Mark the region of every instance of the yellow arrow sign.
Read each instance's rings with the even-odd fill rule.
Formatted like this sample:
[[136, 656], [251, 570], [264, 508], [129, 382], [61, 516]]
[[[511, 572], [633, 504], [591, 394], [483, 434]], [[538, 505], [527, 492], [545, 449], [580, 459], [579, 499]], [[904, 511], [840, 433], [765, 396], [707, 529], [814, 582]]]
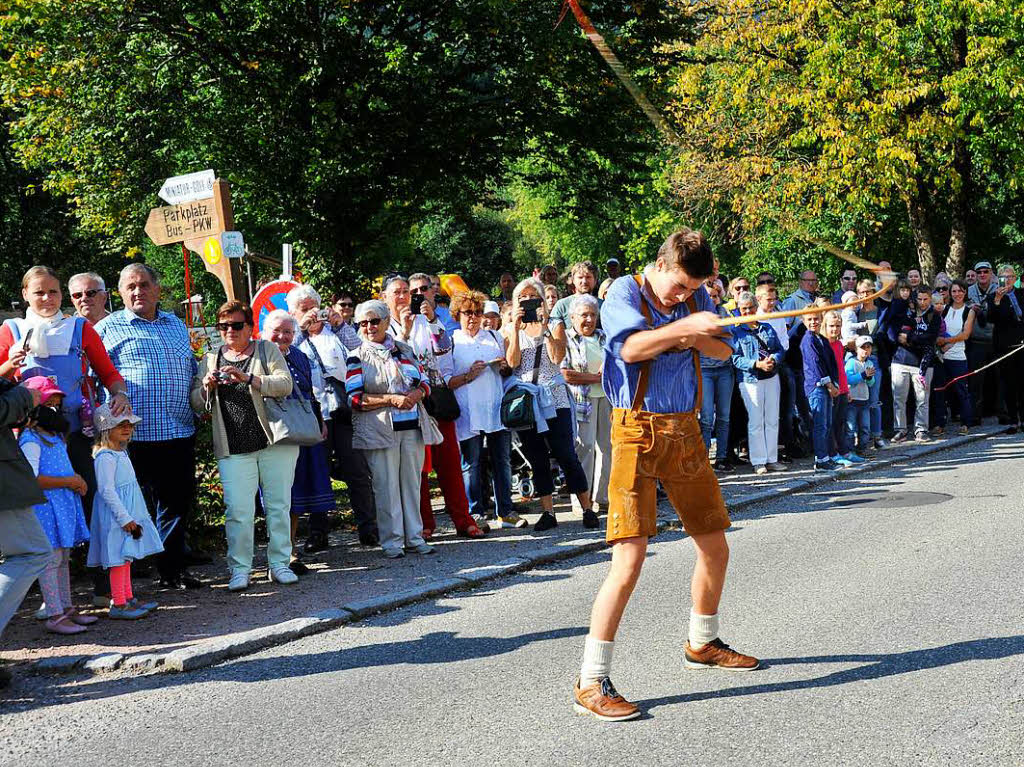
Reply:
[[202, 257], [212, 266], [219, 264], [223, 257], [223, 252], [219, 237], [210, 237], [205, 242], [203, 248]]
[[213, 203], [213, 197], [177, 205], [155, 208], [151, 210], [145, 226], [145, 232], [156, 245], [165, 245], [213, 235], [218, 235], [225, 230]]

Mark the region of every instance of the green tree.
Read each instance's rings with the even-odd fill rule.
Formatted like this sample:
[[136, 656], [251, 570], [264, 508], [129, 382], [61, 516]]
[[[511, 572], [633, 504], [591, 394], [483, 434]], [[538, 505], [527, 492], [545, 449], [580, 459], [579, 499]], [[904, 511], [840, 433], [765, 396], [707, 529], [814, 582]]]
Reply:
[[672, 110], [685, 147], [677, 163], [676, 190], [685, 209], [699, 211], [721, 201], [729, 204], [736, 233], [751, 235], [769, 220], [845, 219], [849, 225], [844, 238], [866, 248], [897, 204], [905, 210], [901, 227], [910, 231], [921, 268], [931, 276], [939, 269], [937, 235], [943, 225], [950, 231], [946, 271], [961, 274], [967, 253], [970, 221], [992, 185], [1016, 188], [1021, 182], [1021, 132], [1024, 116], [1016, 106], [1024, 63], [1019, 9], [996, 0], [837, 0], [793, 0], [769, 5], [755, 0], [706, 0], [695, 5], [677, 0], [699, 23], [699, 37], [671, 46], [682, 62], [674, 75]]

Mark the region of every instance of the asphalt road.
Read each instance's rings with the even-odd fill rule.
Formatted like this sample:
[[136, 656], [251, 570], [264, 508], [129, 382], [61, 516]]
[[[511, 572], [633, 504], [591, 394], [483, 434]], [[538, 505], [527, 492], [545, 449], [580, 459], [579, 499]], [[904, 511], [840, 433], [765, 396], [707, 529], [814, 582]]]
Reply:
[[693, 556], [690, 543], [677, 533], [657, 539], [618, 638], [613, 681], [648, 712], [638, 721], [608, 725], [574, 715], [570, 703], [591, 601], [607, 567], [607, 553], [572, 560], [302, 640], [197, 673], [72, 681], [42, 678], [20, 680], [0, 709], [0, 765], [36, 765], [505, 765], [594, 764], [693, 765], [1024, 765], [1024, 594], [1022, 588], [1024, 440], [1002, 436], [905, 466], [780, 499], [738, 516], [729, 537], [733, 561], [722, 611], [724, 640], [764, 659], [764, 669], [746, 674], [685, 670], [681, 664]]

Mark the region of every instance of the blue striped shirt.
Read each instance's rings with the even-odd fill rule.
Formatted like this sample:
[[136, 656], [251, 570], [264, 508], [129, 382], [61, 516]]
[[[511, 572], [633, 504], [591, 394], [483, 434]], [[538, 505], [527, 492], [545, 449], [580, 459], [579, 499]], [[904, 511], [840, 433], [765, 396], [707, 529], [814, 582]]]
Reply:
[[[606, 356], [602, 377], [602, 386], [613, 408], [630, 408], [643, 363], [625, 363], [621, 358], [621, 350], [627, 338], [633, 333], [650, 329], [642, 312], [640, 302], [645, 301], [650, 309], [654, 328], [690, 316], [685, 303], [676, 304], [668, 315], [661, 314], [642, 293], [633, 276], [624, 276], [617, 279], [609, 289], [601, 309], [601, 324], [606, 334]], [[692, 349], [678, 352], [663, 352], [651, 361], [648, 389], [641, 410], [657, 413], [680, 413], [692, 411], [695, 406], [697, 384]], [[693, 292], [697, 311], [715, 311], [709, 295], [702, 289]]]
[[189, 399], [191, 382], [197, 371], [197, 364], [185, 325], [171, 313], [159, 311], [153, 321], [144, 320], [126, 308], [107, 316], [95, 326], [113, 363], [124, 379], [133, 410], [143, 420], [136, 427], [133, 439], [143, 442], [161, 441], [191, 437], [195, 432], [195, 422]]

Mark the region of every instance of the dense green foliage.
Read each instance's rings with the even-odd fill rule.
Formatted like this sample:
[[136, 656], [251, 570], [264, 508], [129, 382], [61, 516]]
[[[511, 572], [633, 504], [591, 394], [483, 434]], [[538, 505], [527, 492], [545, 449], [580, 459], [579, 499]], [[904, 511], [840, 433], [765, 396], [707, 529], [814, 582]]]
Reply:
[[[229, 4], [207, 0], [0, 0], [0, 260], [0, 292], [14, 294], [22, 267], [44, 261], [67, 273], [88, 265], [110, 274], [128, 259], [143, 257], [165, 271], [174, 301], [184, 298], [180, 249], [152, 247], [140, 230], [164, 177], [211, 166], [232, 183], [236, 223], [254, 252], [276, 256], [282, 242], [294, 242], [302, 274], [325, 290], [358, 285], [395, 266], [462, 273], [475, 286], [490, 290], [500, 272], [616, 255], [632, 267], [649, 258], [667, 232], [684, 222], [708, 231], [727, 272], [771, 268], [785, 278], [806, 263], [834, 276], [841, 265], [793, 238], [790, 222], [871, 258], [959, 271], [968, 255], [1013, 259], [1024, 239], [1019, 227], [1024, 23], [1016, 6], [992, 0], [776, 0], [585, 1], [587, 13], [682, 138], [683, 152], [664, 146], [569, 16], [556, 30], [558, 3], [533, 0], [307, 0], [243, 0]], [[215, 303], [220, 289], [192, 258], [196, 289]]]

